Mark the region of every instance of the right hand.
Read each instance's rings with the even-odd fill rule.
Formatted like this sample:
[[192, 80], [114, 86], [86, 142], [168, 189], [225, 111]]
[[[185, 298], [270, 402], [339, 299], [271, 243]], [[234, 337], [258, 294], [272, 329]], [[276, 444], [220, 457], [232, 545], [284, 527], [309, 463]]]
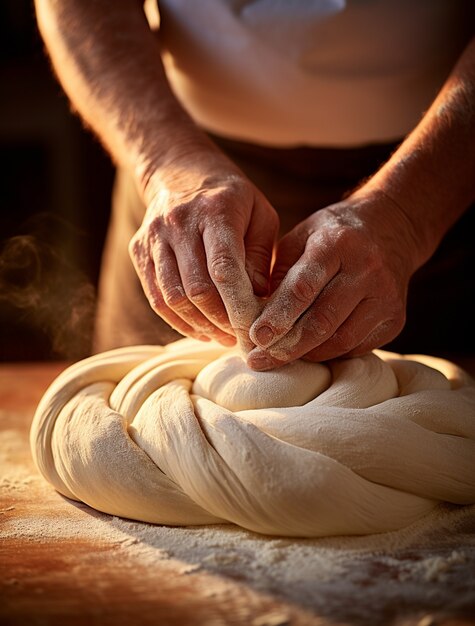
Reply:
[[239, 170], [225, 160], [217, 166], [215, 160], [205, 168], [199, 158], [190, 166], [175, 167], [171, 174], [159, 171], [150, 199], [143, 223], [130, 242], [129, 251], [145, 293], [154, 311], [182, 334], [204, 340], [214, 339], [226, 345], [233, 345], [237, 338], [242, 348], [248, 350], [253, 346], [249, 339], [249, 327], [260, 312], [257, 296], [267, 295], [271, 260], [279, 223], [277, 214], [263, 195]]

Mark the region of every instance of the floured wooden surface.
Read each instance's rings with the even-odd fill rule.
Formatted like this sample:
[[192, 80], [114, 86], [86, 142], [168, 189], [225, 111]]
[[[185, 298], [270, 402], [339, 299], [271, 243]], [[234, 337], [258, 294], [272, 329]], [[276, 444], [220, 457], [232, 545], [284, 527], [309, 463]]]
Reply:
[[315, 540], [294, 540], [264, 537], [226, 525], [188, 528], [165, 528], [110, 517], [61, 497], [37, 474], [30, 459], [28, 431], [36, 402], [61, 368], [58, 364], [0, 366], [0, 624], [189, 624], [275, 626], [310, 624], [416, 624], [422, 626], [475, 624], [475, 508], [444, 507], [404, 531], [370, 537]]

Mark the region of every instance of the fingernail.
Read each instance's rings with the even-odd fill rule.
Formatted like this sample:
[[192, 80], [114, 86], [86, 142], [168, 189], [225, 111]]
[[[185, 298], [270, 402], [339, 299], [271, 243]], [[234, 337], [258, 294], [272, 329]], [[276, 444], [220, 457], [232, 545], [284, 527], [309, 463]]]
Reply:
[[273, 369], [274, 365], [271, 360], [264, 355], [260, 354], [252, 355], [248, 358], [248, 364], [251, 368], [259, 371], [264, 370]]
[[255, 332], [255, 336], [258, 344], [263, 347], [267, 347], [273, 340], [275, 335], [273, 330], [269, 326], [263, 325]]
[[196, 338], [199, 340], [205, 342], [210, 342], [211, 340], [208, 336], [204, 335], [200, 335]]

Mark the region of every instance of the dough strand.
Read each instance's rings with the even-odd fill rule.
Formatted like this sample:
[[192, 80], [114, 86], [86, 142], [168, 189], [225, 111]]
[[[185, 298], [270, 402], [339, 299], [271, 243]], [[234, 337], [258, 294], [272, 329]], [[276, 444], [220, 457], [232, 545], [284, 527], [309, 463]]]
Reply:
[[299, 361], [270, 372], [256, 372], [247, 367], [235, 349], [184, 339], [166, 346], [137, 346], [108, 351], [76, 363], [58, 376], [39, 403], [31, 429], [31, 447], [38, 470], [60, 493], [109, 514], [165, 525], [192, 525], [230, 522], [264, 534], [307, 537], [378, 533], [408, 526], [443, 501], [461, 505], [475, 502], [475, 383], [466, 372], [446, 360], [419, 355], [404, 356], [379, 350], [361, 357], [337, 360], [322, 364]]

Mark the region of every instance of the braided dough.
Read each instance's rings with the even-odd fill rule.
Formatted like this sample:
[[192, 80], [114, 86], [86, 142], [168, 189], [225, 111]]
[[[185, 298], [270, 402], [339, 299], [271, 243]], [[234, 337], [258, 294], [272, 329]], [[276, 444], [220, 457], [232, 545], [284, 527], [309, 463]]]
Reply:
[[117, 349], [88, 358], [67, 369], [52, 384], [39, 404], [31, 429], [31, 447], [38, 468], [60, 493], [107, 513], [148, 522], [171, 525], [188, 525], [231, 522], [260, 533], [302, 536], [373, 533], [402, 528], [432, 510], [440, 500], [463, 505], [475, 502], [475, 384], [465, 372], [445, 360], [419, 356], [402, 356], [378, 350], [363, 357], [316, 364], [299, 361], [271, 372], [261, 373], [250, 370], [235, 350], [186, 338], [168, 346], [142, 346]]

